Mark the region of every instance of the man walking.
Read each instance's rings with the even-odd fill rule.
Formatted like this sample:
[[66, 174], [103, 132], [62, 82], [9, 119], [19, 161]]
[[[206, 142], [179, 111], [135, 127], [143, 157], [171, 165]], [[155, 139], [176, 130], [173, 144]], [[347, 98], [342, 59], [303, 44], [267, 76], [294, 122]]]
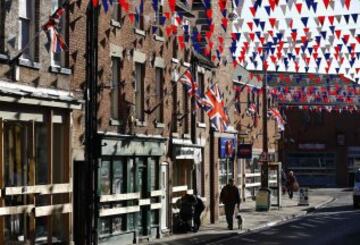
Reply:
[[229, 181], [227, 185], [222, 188], [220, 196], [220, 201], [224, 204], [225, 210], [226, 220], [228, 225], [228, 229], [232, 230], [233, 228], [233, 219], [235, 207], [236, 204], [238, 209], [240, 208], [240, 197], [238, 189], [234, 184], [234, 180], [233, 179], [229, 179]]

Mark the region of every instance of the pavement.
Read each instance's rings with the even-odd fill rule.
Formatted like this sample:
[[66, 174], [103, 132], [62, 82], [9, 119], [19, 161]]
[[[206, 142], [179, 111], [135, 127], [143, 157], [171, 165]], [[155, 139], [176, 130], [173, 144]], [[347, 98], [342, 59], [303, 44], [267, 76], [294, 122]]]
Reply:
[[[168, 237], [165, 237], [161, 239], [154, 240], [149, 244], [187, 244], [191, 243], [196, 244], [207, 244], [221, 239], [267, 228], [307, 214], [314, 211], [327, 204], [335, 200], [331, 195], [317, 194], [320, 193], [309, 189], [309, 205], [305, 206], [298, 206], [299, 198], [298, 193], [294, 193], [293, 199], [289, 199], [287, 195], [282, 196], [282, 206], [279, 208], [273, 205], [268, 212], [257, 212], [255, 209], [255, 201], [248, 199], [241, 204], [240, 212], [243, 219], [243, 229], [241, 230], [236, 229], [228, 231], [225, 216], [221, 216], [216, 224], [206, 224], [201, 226], [200, 230], [196, 233], [189, 232], [184, 234], [174, 234]], [[234, 228], [237, 226], [236, 221], [234, 218]]]

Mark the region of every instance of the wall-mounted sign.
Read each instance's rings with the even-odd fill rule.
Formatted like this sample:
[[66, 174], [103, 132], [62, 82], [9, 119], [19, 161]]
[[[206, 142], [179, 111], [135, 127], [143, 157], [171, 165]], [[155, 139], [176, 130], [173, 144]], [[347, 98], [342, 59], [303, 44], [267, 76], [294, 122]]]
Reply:
[[175, 155], [176, 159], [194, 159], [195, 155], [195, 148], [191, 147], [175, 147]]
[[252, 144], [238, 144], [238, 158], [243, 159], [252, 159]]
[[235, 154], [235, 148], [236, 142], [235, 138], [225, 138], [221, 137], [223, 138], [219, 138], [219, 158], [234, 158]]

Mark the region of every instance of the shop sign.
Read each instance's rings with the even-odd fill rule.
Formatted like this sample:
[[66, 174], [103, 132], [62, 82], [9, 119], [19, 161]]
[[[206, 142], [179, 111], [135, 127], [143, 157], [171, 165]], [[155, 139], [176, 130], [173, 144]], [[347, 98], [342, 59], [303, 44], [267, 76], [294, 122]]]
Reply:
[[195, 148], [191, 147], [176, 147], [175, 150], [175, 155], [176, 159], [194, 159], [195, 155]]
[[238, 158], [243, 159], [252, 159], [252, 144], [238, 144]]
[[225, 138], [221, 137], [223, 138], [219, 138], [219, 158], [234, 158], [235, 154], [235, 147], [236, 143], [235, 138]]

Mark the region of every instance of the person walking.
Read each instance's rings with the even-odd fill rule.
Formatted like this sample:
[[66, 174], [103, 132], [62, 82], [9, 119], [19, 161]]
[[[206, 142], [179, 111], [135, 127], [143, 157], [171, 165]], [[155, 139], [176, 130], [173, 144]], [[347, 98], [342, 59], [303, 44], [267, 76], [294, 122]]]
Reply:
[[282, 190], [282, 195], [285, 195], [287, 182], [287, 176], [284, 170], [282, 168], [281, 172], [281, 176]]
[[292, 199], [293, 197], [294, 188], [295, 183], [297, 183], [295, 176], [293, 171], [289, 171], [287, 178], [287, 187], [289, 198]]
[[196, 232], [199, 230], [201, 223], [201, 214], [205, 208], [204, 204], [199, 195], [195, 195], [196, 201], [196, 203], [194, 209], [194, 226], [193, 231]]
[[235, 207], [236, 204], [239, 211], [240, 207], [240, 197], [238, 188], [234, 185], [234, 181], [233, 179], [229, 179], [229, 181], [227, 185], [222, 188], [220, 195], [220, 201], [224, 204], [225, 210], [226, 220], [228, 225], [228, 229], [232, 230], [233, 228], [233, 219]]

